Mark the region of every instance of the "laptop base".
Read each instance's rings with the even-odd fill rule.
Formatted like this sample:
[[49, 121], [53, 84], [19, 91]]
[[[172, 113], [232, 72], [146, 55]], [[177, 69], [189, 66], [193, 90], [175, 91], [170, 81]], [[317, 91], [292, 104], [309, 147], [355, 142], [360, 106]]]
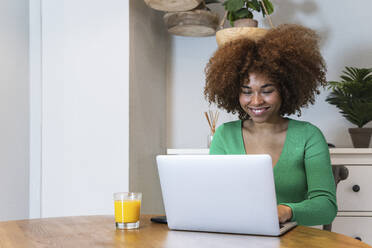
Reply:
[[163, 224], [167, 224], [167, 220], [166, 216], [155, 216], [157, 217], [152, 217], [151, 220], [152, 222], [157, 223]]

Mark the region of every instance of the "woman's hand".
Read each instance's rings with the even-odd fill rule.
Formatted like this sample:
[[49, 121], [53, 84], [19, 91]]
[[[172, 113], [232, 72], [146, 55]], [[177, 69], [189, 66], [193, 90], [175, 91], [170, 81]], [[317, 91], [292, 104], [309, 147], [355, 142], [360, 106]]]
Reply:
[[279, 220], [280, 223], [284, 223], [292, 218], [292, 209], [289, 207], [285, 205], [279, 205], [277, 206], [278, 210], [278, 214]]

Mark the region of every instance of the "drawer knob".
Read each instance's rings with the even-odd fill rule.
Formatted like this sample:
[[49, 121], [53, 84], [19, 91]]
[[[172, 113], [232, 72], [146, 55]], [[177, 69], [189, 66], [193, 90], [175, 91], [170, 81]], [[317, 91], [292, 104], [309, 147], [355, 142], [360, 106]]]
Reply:
[[361, 241], [363, 240], [359, 237], [356, 237], [354, 238], [360, 241]]
[[352, 188], [353, 191], [355, 192], [359, 192], [360, 190], [360, 186], [358, 185], [354, 185]]

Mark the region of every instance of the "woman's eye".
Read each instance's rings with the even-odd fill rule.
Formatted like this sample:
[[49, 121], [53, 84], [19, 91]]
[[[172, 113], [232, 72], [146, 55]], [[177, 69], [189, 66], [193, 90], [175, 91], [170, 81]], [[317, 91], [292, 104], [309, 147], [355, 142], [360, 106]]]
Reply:
[[243, 94], [248, 95], [252, 94], [252, 92], [246, 91], [242, 91]]
[[274, 91], [265, 91], [262, 93], [267, 94], [269, 94], [273, 92]]

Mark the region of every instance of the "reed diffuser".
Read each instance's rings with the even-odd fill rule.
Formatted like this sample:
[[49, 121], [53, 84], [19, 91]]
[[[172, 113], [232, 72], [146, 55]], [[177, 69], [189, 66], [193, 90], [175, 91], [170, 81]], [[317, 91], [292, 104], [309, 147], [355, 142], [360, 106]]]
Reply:
[[208, 112], [204, 112], [206, 118], [208, 122], [210, 129], [210, 133], [208, 135], [207, 144], [208, 148], [209, 148], [213, 138], [214, 132], [215, 134], [216, 125], [218, 120], [219, 112], [217, 110], [214, 112], [210, 110]]

